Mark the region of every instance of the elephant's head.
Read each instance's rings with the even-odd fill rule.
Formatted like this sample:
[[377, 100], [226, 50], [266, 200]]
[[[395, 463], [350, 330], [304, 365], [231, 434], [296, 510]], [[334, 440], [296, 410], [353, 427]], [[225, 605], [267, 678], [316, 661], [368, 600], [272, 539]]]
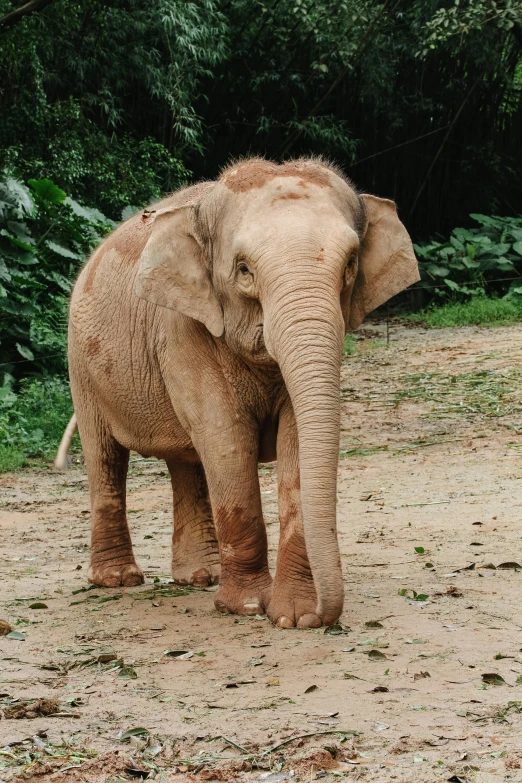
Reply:
[[420, 278], [409, 234], [399, 220], [394, 202], [368, 195], [359, 195], [338, 170], [315, 160], [294, 160], [280, 165], [255, 158], [227, 168], [215, 184], [208, 183], [183, 207], [168, 206], [156, 212], [151, 237], [142, 255], [136, 288], [138, 296], [201, 321], [214, 337], [224, 339], [231, 349], [251, 362], [276, 362], [279, 366], [294, 409], [298, 429], [303, 519], [307, 549], [318, 597], [317, 614], [327, 622], [335, 622], [342, 610], [343, 586], [336, 532], [336, 487], [340, 423], [340, 366], [345, 331], [359, 326], [365, 315]]

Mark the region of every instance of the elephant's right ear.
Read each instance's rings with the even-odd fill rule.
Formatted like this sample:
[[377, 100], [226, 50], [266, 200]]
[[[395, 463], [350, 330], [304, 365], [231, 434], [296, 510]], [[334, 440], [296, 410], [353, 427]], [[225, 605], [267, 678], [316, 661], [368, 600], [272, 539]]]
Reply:
[[214, 290], [204, 250], [196, 237], [194, 205], [184, 205], [177, 207], [167, 207], [157, 211], [144, 214], [143, 221], [153, 224], [151, 235], [140, 257], [135, 289], [137, 296], [157, 305], [178, 311], [203, 323], [214, 336], [219, 337], [224, 333], [223, 313]]
[[357, 274], [350, 302], [346, 301], [344, 310], [347, 330], [357, 328], [366, 315], [420, 279], [418, 265], [410, 237], [405, 227], [399, 219], [395, 203], [387, 199], [382, 199], [371, 195], [363, 194], [361, 198], [364, 203], [367, 221], [367, 228], [360, 245]]

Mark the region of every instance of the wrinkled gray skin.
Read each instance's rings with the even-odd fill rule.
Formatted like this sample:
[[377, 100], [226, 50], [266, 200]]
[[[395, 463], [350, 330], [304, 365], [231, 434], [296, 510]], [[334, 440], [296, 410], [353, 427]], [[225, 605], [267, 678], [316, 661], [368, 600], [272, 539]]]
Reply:
[[[140, 584], [144, 577], [134, 558], [125, 512], [125, 482], [130, 449], [166, 460], [172, 479], [174, 502], [173, 577], [180, 583], [207, 584], [221, 582], [215, 601], [218, 610], [246, 614], [265, 612], [279, 627], [315, 627], [337, 621], [343, 607], [343, 585], [336, 531], [336, 485], [340, 423], [340, 363], [345, 330], [358, 326], [364, 315], [419, 278], [410, 238], [397, 216], [394, 202], [358, 194], [335, 169], [313, 160], [290, 161], [280, 166], [256, 158], [228, 168], [218, 180], [182, 190], [122, 225], [95, 252], [78, 278], [71, 301], [69, 355], [72, 394], [88, 470], [92, 509], [91, 582], [107, 586]], [[275, 578], [269, 574], [257, 468], [259, 462], [277, 458], [281, 534]]]

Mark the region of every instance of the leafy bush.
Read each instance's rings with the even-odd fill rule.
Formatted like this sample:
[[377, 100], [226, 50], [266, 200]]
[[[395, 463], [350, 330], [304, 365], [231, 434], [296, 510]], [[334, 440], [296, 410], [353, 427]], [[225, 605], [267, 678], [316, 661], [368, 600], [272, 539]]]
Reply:
[[21, 381], [19, 385], [19, 393], [15, 394], [4, 387], [0, 400], [0, 472], [19, 468], [26, 464], [29, 458], [42, 458], [48, 460], [53, 458], [73, 409], [68, 382], [61, 378], [33, 379], [28, 378]]
[[472, 218], [480, 224], [479, 228], [455, 228], [447, 242], [434, 241], [421, 245], [415, 245], [421, 277], [419, 285], [440, 300], [451, 298], [461, 301], [484, 292], [515, 296], [522, 293], [522, 217], [493, 217], [472, 213]]
[[80, 109], [80, 101], [71, 98], [66, 102], [47, 107], [45, 133], [40, 127], [34, 130], [31, 148], [25, 143], [10, 144], [0, 156], [8, 166], [15, 166], [23, 174], [54, 179], [83, 203], [95, 205], [112, 219], [119, 220], [123, 208], [130, 204], [143, 206], [160, 197], [165, 190], [174, 190], [188, 182], [189, 173], [182, 163], [160, 143], [149, 137], [137, 139], [128, 134], [105, 134], [92, 121], [85, 118]]
[[[84, 145], [79, 138], [74, 139], [74, 153], [83, 152], [83, 171], [78, 173], [70, 186], [79, 197], [95, 204], [105, 213], [116, 220], [120, 220], [123, 209], [130, 204], [142, 207], [162, 197], [164, 190], [175, 190], [188, 182], [189, 172], [178, 159], [171, 155], [163, 145], [148, 137], [137, 141], [127, 134], [117, 140], [107, 138], [101, 132], [90, 136]], [[69, 155], [61, 167], [64, 174], [69, 170]], [[70, 156], [73, 138], [68, 137]]]
[[99, 211], [85, 208], [66, 196], [65, 192], [48, 179], [29, 180], [28, 187], [18, 179], [5, 173], [0, 178], [0, 388], [12, 386], [13, 377], [38, 372], [63, 372], [65, 367], [67, 306], [68, 298], [73, 282], [84, 259], [105, 232], [114, 224]]

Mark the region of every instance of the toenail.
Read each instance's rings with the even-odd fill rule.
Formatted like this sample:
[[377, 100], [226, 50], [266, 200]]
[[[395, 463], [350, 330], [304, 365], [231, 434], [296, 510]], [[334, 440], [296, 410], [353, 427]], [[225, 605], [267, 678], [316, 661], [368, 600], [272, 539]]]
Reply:
[[198, 570], [192, 574], [191, 579], [192, 583], [196, 586], [206, 586], [210, 585], [212, 581], [211, 576], [207, 569], [202, 568]]
[[316, 628], [321, 627], [322, 623], [321, 619], [316, 614], [312, 613], [308, 613], [301, 616], [298, 621], [297, 626], [300, 628]]
[[276, 625], [280, 628], [291, 628], [295, 627], [293, 620], [288, 617], [284, 616], [283, 616], [279, 618], [278, 619]]

